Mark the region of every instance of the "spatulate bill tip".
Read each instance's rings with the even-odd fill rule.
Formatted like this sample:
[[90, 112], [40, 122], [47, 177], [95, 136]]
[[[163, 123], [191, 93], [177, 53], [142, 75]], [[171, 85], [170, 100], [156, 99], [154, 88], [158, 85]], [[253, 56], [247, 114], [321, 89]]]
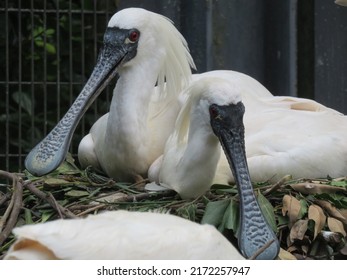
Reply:
[[280, 249], [280, 245], [278, 240], [275, 234], [271, 231], [270, 237], [265, 240], [260, 238], [253, 238], [251, 241], [248, 237], [240, 236], [239, 243], [240, 250], [243, 256], [248, 259], [265, 260], [273, 260], [277, 258]]
[[52, 172], [59, 167], [63, 160], [65, 159], [58, 155], [47, 157], [48, 156], [43, 156], [35, 147], [27, 156], [24, 163], [26, 170], [31, 174], [37, 177], [39, 177], [43, 176]]

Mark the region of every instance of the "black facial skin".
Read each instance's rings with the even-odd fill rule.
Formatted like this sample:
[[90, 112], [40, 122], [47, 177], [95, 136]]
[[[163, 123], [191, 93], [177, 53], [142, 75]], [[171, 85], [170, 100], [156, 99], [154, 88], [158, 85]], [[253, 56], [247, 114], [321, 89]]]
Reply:
[[[113, 61], [114, 67], [118, 67], [128, 61], [132, 59], [136, 56], [137, 52], [138, 43], [140, 36], [140, 32], [136, 29], [122, 29], [115, 27], [108, 27], [105, 32], [104, 37], [103, 47], [100, 52], [100, 56], [104, 59]], [[131, 36], [137, 32], [138, 35], [135, 41], [132, 40], [136, 37]]]

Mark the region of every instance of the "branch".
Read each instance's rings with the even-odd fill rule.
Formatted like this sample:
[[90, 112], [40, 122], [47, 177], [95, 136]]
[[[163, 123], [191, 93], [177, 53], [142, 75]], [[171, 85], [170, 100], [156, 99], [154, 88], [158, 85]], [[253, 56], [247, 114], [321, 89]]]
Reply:
[[23, 186], [38, 197], [46, 201], [57, 211], [59, 215], [63, 215], [62, 214], [69, 218], [77, 218], [77, 216], [69, 210], [58, 203], [57, 202], [52, 195], [47, 194], [36, 188], [35, 183], [31, 182], [28, 183]]
[[254, 260], [262, 253], [268, 248], [269, 248], [271, 244], [276, 240], [273, 239], [271, 240], [264, 245], [264, 246], [257, 250], [253, 256], [249, 258], [250, 260]]
[[6, 193], [1, 197], [0, 202], [0, 207], [8, 200], [11, 198], [11, 194], [10, 193]]
[[5, 214], [0, 221], [4, 224], [6, 224], [4, 228], [0, 233], [0, 247], [11, 233], [17, 222], [20, 211], [22, 206], [23, 188], [22, 179], [18, 176], [12, 173], [0, 170], [0, 176], [8, 179], [12, 181], [13, 193], [10, 204], [6, 210]]

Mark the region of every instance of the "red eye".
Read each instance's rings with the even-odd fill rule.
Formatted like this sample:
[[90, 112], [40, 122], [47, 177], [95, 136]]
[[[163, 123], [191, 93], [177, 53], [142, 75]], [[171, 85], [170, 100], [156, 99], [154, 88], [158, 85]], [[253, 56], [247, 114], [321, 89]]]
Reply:
[[209, 109], [211, 117], [213, 118], [217, 118], [219, 114], [218, 115], [218, 111], [215, 107], [211, 106]]
[[139, 32], [135, 30], [133, 31], [129, 34], [129, 37], [128, 37], [131, 42], [135, 43], [139, 38]]

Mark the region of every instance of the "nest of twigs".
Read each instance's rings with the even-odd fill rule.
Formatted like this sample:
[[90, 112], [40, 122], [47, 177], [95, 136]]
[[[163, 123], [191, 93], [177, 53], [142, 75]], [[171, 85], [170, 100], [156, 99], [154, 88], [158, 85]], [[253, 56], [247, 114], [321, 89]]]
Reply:
[[[66, 161], [54, 172], [46, 176], [38, 178], [26, 173], [22, 174], [0, 171], [0, 177], [9, 183], [0, 185], [0, 259], [15, 240], [11, 232], [14, 227], [26, 224], [41, 223], [60, 218], [74, 219], [105, 210], [125, 209], [131, 211], [151, 211], [168, 212], [199, 223], [209, 223], [215, 226], [235, 244], [237, 244], [236, 234], [238, 230], [239, 211], [238, 206], [238, 196], [236, 186], [222, 185], [214, 185], [208, 193], [194, 200], [182, 200], [174, 191], [149, 192], [144, 189], [147, 180], [140, 181], [135, 184], [116, 182], [90, 169], [80, 170], [74, 163], [72, 157], [68, 157]], [[347, 229], [347, 178], [334, 179], [330, 178], [315, 180], [310, 179], [291, 180], [290, 176], [286, 176], [276, 184], [271, 184], [267, 182], [253, 183], [258, 201], [265, 216], [280, 240], [281, 249], [278, 259], [347, 259], [346, 233]]]

